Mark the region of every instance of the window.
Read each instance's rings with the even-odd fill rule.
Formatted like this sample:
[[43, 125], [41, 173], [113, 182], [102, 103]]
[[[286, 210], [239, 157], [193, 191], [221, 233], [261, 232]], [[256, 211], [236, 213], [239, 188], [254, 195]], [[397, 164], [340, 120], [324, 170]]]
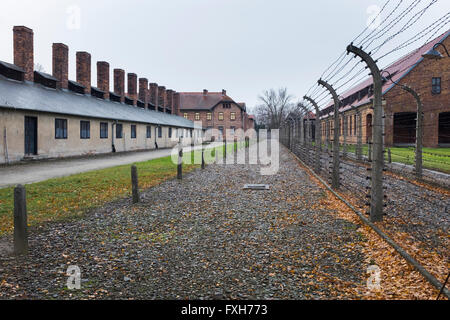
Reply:
[[232, 121], [236, 120], [236, 113], [235, 112], [231, 112], [230, 117], [230, 118]]
[[146, 136], [147, 138], [151, 138], [151, 133], [152, 129], [151, 131], [151, 126], [147, 126], [146, 129]]
[[200, 120], [200, 113], [195, 113], [195, 119], [196, 121]]
[[228, 109], [232, 108], [231, 107], [231, 104], [229, 103], [224, 103], [223, 106], [223, 108]]
[[116, 137], [117, 139], [121, 139], [123, 136], [123, 125], [121, 124], [116, 124]]
[[67, 119], [55, 119], [55, 138], [58, 139], [67, 139]]
[[90, 122], [88, 121], [80, 121], [80, 138], [83, 139], [90, 139]]
[[207, 120], [212, 120], [212, 113], [207, 113]]
[[219, 119], [220, 120], [224, 120], [224, 113], [223, 112], [219, 112], [218, 120]]
[[235, 135], [235, 128], [236, 127], [232, 126], [230, 128], [230, 135], [233, 136]]
[[100, 139], [107, 139], [108, 137], [108, 123], [102, 123], [104, 122], [100, 123]]
[[168, 132], [169, 138], [172, 138], [172, 128], [169, 128], [169, 134]]
[[187, 119], [188, 119], [188, 113], [184, 113], [184, 118]]
[[158, 127], [158, 138], [162, 138], [162, 127]]
[[131, 125], [131, 139], [136, 139], [136, 125]]
[[441, 78], [439, 77], [433, 77], [432, 80], [432, 94], [440, 94], [441, 92]]
[[357, 133], [357, 115], [355, 115], [354, 118], [354, 135], [358, 134]]

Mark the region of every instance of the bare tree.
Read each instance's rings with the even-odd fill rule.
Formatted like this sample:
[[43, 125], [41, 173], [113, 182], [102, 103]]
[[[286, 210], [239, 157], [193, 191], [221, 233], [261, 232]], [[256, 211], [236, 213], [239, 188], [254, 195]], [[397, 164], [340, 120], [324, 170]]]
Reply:
[[288, 93], [287, 88], [281, 88], [277, 91], [273, 89], [263, 91], [262, 95], [258, 96], [258, 100], [262, 103], [255, 107], [255, 112], [258, 123], [265, 124], [268, 128], [273, 129], [279, 128], [281, 123], [285, 120], [289, 113], [295, 109], [295, 104], [291, 101], [293, 101], [293, 96]]

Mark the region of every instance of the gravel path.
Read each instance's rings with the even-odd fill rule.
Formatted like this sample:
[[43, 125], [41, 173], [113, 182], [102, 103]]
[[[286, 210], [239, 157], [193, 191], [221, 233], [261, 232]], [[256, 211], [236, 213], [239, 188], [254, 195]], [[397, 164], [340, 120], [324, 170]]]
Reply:
[[[340, 289], [339, 283], [358, 286], [365, 282], [365, 267], [361, 250], [361, 241], [365, 241], [357, 231], [358, 226], [336, 218], [329, 212], [311, 209], [324, 195], [283, 147], [280, 156], [280, 172], [272, 176], [260, 176], [258, 165], [213, 165], [186, 175], [183, 181], [169, 181], [143, 193], [143, 203], [133, 207], [128, 198], [88, 213], [85, 218], [73, 222], [56, 223], [31, 231], [30, 240], [31, 252], [28, 259], [2, 255], [0, 259], [0, 299], [19, 298], [70, 299], [78, 298], [101, 299], [300, 299], [359, 298]], [[66, 289], [66, 270], [69, 265], [78, 265], [81, 269], [81, 290], [71, 291]], [[271, 185], [270, 191], [245, 191], [241, 188], [247, 183], [262, 183]]]

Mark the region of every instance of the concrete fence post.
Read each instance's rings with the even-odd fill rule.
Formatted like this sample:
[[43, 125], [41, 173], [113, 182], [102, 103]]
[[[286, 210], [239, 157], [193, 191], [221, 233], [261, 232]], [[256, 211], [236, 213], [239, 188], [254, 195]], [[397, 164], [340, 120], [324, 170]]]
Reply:
[[322, 133], [320, 117], [320, 112], [318, 104], [311, 98], [307, 96], [304, 96], [304, 99], [308, 101], [313, 105], [316, 112], [315, 123], [315, 165], [316, 173], [319, 173], [321, 169], [321, 162], [322, 140]]
[[347, 138], [348, 122], [347, 115], [346, 117], [344, 113], [343, 116], [343, 157], [344, 159], [347, 158], [348, 147], [347, 142]]
[[360, 111], [358, 109], [356, 112], [357, 122], [358, 120], [357, 131], [357, 147], [356, 151], [357, 155], [357, 159], [361, 161], [362, 159], [362, 116]]
[[389, 147], [388, 150], [388, 163], [392, 163], [391, 149]]
[[383, 221], [383, 215], [384, 200], [383, 181], [384, 159], [383, 115], [382, 92], [383, 78], [376, 63], [370, 55], [361, 49], [350, 44], [347, 48], [347, 54], [351, 53], [355, 54], [355, 57], [359, 57], [366, 63], [368, 68], [370, 69], [373, 80], [373, 91], [374, 95], [373, 102], [373, 125], [372, 132], [373, 154], [371, 175], [371, 184], [370, 219], [372, 222]]
[[17, 185], [14, 191], [14, 253], [18, 255], [24, 254], [28, 253], [28, 233], [27, 218], [26, 195], [26, 191], [24, 185]]
[[340, 128], [339, 113], [340, 101], [336, 92], [332, 86], [326, 82], [320, 79], [318, 82], [319, 85], [323, 86], [330, 92], [333, 97], [334, 103], [334, 125], [333, 158], [332, 181], [332, 188], [337, 190], [340, 186], [340, 180], [339, 171], [340, 167], [339, 148], [339, 140]]
[[138, 203], [140, 200], [139, 191], [138, 176], [137, 167], [134, 165], [132, 165], [131, 167], [131, 171], [132, 189], [132, 197], [133, 203]]
[[416, 125], [416, 137], [415, 172], [417, 179], [421, 179], [423, 175], [423, 116], [423, 106], [419, 94], [411, 88], [409, 86], [403, 85], [402, 88], [413, 96], [416, 101], [417, 106]]

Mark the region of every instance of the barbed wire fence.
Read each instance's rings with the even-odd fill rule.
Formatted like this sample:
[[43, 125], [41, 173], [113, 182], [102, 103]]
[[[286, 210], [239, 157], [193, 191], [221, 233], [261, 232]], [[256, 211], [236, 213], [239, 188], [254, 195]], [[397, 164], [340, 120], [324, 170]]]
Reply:
[[[425, 69], [435, 61], [411, 59], [440, 32], [450, 24], [450, 13], [446, 13], [431, 24], [418, 31], [411, 37], [397, 43], [392, 47], [387, 46], [407, 30], [411, 30], [438, 0], [426, 1], [415, 0], [410, 3], [388, 0], [381, 9], [379, 16], [386, 14], [379, 27], [372, 30], [366, 28], [353, 40], [351, 45], [323, 72], [319, 81], [322, 85], [313, 84], [299, 104], [300, 117], [286, 119], [280, 127], [280, 140], [287, 147], [307, 166], [327, 182], [337, 192], [363, 213], [369, 216], [373, 222], [378, 222], [385, 233], [402, 244], [403, 248], [423, 263], [432, 264], [427, 258], [431, 255], [437, 257], [440, 270], [437, 266], [431, 272], [443, 282], [448, 274], [437, 271], [448, 268], [450, 246], [448, 238], [450, 206], [448, 192], [424, 184], [426, 179], [432, 180], [436, 177], [430, 172], [423, 172], [422, 167], [434, 168], [448, 164], [445, 160], [450, 156], [436, 152], [423, 150], [421, 143], [424, 131], [431, 129], [435, 124], [426, 124], [422, 121], [423, 111], [418, 105], [417, 110], [408, 109], [411, 118], [399, 118], [393, 113], [386, 114], [381, 98], [381, 92], [367, 93], [370, 112], [363, 113], [357, 104], [352, 104], [350, 109], [342, 109], [344, 99], [340, 96], [365, 80], [373, 89], [375, 83], [368, 78], [367, 68], [375, 82], [377, 76], [383, 85], [390, 80], [393, 86], [408, 87], [390, 94], [390, 100], [407, 99], [414, 101], [414, 94], [430, 90], [428, 86], [410, 88], [407, 83], [400, 85], [393, 80], [393, 75], [383, 76], [385, 70], [395, 69], [400, 75], [420, 63]], [[409, 139], [416, 144], [405, 149], [386, 148], [386, 122], [391, 128], [394, 123], [403, 130], [394, 135], [402, 141]], [[424, 43], [383, 69], [374, 72], [379, 62], [416, 44], [420, 41]], [[328, 103], [330, 95], [338, 95], [337, 117], [332, 103]], [[349, 51], [362, 59], [354, 64], [354, 55], [348, 56]], [[450, 119], [444, 120], [439, 125], [450, 126]], [[413, 151], [414, 157], [402, 151]], [[381, 218], [376, 216], [381, 205]], [[439, 111], [426, 107], [427, 112]], [[443, 139], [450, 138], [441, 133]], [[312, 131], [314, 124], [318, 130]]]

